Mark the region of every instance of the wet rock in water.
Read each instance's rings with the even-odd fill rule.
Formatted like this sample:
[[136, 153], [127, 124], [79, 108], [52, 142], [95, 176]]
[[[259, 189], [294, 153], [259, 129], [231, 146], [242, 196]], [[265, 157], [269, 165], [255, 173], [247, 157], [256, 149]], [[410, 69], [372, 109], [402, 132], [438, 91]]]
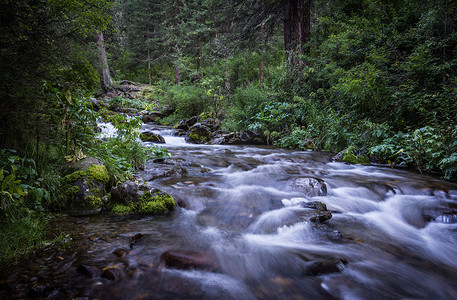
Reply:
[[163, 116], [164, 118], [164, 114], [160, 112], [150, 112], [146, 111], [148, 112], [144, 114], [142, 114], [142, 121], [145, 123], [157, 123]]
[[165, 140], [161, 135], [146, 131], [147, 132], [142, 132], [140, 135], [140, 139], [144, 142], [163, 143], [165, 143]]
[[174, 136], [179, 136], [177, 137], [185, 136], [187, 131], [182, 129], [177, 129], [171, 134]]
[[262, 145], [266, 144], [266, 142], [263, 137], [259, 134], [253, 131], [248, 130], [244, 130], [246, 131], [241, 132], [239, 136], [242, 143], [243, 142], [244, 144], [255, 145]]
[[38, 297], [40, 298], [45, 296], [46, 290], [47, 287], [44, 285], [36, 285], [30, 289], [30, 293], [29, 294], [34, 297]]
[[316, 276], [328, 274], [333, 273], [340, 272], [344, 269], [344, 265], [348, 262], [344, 259], [330, 259], [328, 260], [319, 260], [311, 262], [305, 269], [303, 272], [304, 275], [312, 276]]
[[64, 165], [61, 169], [62, 183], [63, 192], [66, 198], [66, 203], [65, 207], [68, 214], [77, 216], [92, 215], [96, 214], [101, 211], [104, 204], [104, 196], [110, 180], [109, 174], [106, 168], [102, 162], [96, 159], [88, 157], [81, 160]]
[[115, 255], [120, 258], [122, 258], [128, 255], [130, 251], [131, 250], [123, 249], [119, 248], [121, 249], [117, 249], [112, 253]]
[[117, 267], [119, 266], [112, 266], [110, 267], [104, 268], [102, 273], [102, 277], [106, 279], [114, 281], [116, 280], [123, 279], [125, 276], [124, 272]]
[[318, 211], [314, 213], [314, 214], [310, 219], [311, 222], [320, 223], [322, 223], [332, 218], [332, 216], [331, 212], [327, 211]]
[[168, 267], [187, 270], [190, 269], [202, 270], [215, 272], [220, 269], [220, 267], [216, 257], [212, 253], [195, 251], [189, 250], [173, 250], [165, 252], [161, 255], [161, 259], [165, 264]]
[[93, 278], [97, 277], [98, 273], [99, 273], [97, 268], [90, 266], [82, 264], [77, 269], [78, 272], [88, 277], [89, 278]]
[[265, 145], [266, 141], [264, 137], [252, 131], [247, 130], [242, 132], [222, 133], [218, 134], [212, 139], [211, 144], [218, 145]]
[[201, 123], [197, 123], [191, 127], [188, 131], [185, 137], [186, 142], [188, 143], [199, 144], [203, 144], [209, 142], [211, 134], [211, 130], [207, 127], [201, 124]]
[[156, 180], [161, 178], [178, 177], [184, 177], [188, 175], [188, 172], [186, 168], [179, 166], [168, 166], [164, 167], [158, 167], [154, 169], [148, 170], [147, 176], [145, 176], [145, 180], [150, 181]]
[[315, 209], [321, 211], [327, 211], [327, 208], [325, 203], [318, 201], [313, 201], [311, 202], [305, 202], [301, 203], [302, 208], [303, 207]]
[[109, 210], [118, 214], [153, 214], [166, 213], [174, 209], [176, 203], [172, 196], [154, 188], [151, 188], [146, 185], [141, 185], [135, 182], [129, 180], [112, 189], [110, 202], [107, 204]]
[[144, 236], [143, 234], [139, 233], [134, 236], [130, 238], [130, 245], [129, 243], [130, 248], [134, 248], [132, 247], [139, 242]]
[[221, 123], [220, 120], [212, 118], [209, 118], [199, 122], [203, 125], [211, 129], [211, 131], [215, 131], [216, 130], [220, 127]]
[[178, 129], [180, 129], [186, 131], [188, 130], [194, 125], [198, 122], [198, 117], [196, 116], [194, 116], [186, 120], [182, 120], [173, 128]]
[[305, 195], [309, 197], [320, 196], [326, 196], [327, 194], [327, 188], [325, 182], [319, 179], [313, 178], [298, 178], [293, 181], [292, 186], [293, 188], [301, 190]]

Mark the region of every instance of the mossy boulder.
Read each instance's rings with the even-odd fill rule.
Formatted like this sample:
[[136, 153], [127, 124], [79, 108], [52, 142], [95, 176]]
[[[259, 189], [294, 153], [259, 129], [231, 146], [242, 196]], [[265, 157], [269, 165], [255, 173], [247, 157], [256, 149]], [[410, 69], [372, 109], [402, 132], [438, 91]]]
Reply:
[[349, 148], [342, 151], [335, 155], [332, 159], [333, 161], [344, 162], [350, 164], [369, 164], [370, 160], [366, 157], [362, 155], [356, 155], [352, 152], [351, 148]]
[[343, 156], [342, 161], [351, 164], [368, 164], [370, 163], [369, 159], [364, 156], [357, 156], [352, 153], [348, 152]]
[[198, 117], [196, 116], [194, 116], [186, 120], [182, 120], [173, 128], [176, 129], [181, 129], [187, 131], [187, 130], [198, 122]]
[[61, 170], [63, 192], [65, 199], [65, 208], [67, 213], [71, 215], [81, 216], [86, 215], [93, 215], [98, 213], [104, 205], [104, 201], [105, 193], [109, 184], [110, 178], [108, 171], [101, 161], [89, 157], [76, 162], [69, 163], [63, 166]]
[[210, 128], [200, 123], [196, 123], [198, 124], [193, 125], [188, 131], [185, 138], [186, 142], [196, 144], [202, 144], [206, 143], [210, 141], [211, 133], [211, 132]]
[[112, 212], [118, 214], [161, 214], [166, 213], [174, 209], [176, 203], [173, 197], [157, 189], [148, 187], [148, 186], [139, 184], [129, 180], [112, 189], [111, 194], [111, 198], [107, 208]]
[[161, 135], [153, 133], [154, 132], [145, 131], [147, 132], [142, 132], [140, 135], [140, 139], [144, 142], [162, 143], [165, 143], [165, 140]]

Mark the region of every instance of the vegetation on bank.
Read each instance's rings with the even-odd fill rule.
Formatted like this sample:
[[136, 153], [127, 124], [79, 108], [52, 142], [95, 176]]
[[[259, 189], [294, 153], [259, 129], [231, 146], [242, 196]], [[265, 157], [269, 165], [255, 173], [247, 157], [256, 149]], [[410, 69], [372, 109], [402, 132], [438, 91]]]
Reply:
[[[352, 163], [375, 163], [406, 166], [421, 171], [437, 173], [452, 181], [457, 179], [457, 5], [453, 0], [347, 1], [304, 1], [308, 19], [298, 20], [306, 34], [298, 41], [285, 8], [301, 3], [295, 0], [278, 1], [245, 0], [241, 1], [203, 0], [180, 1], [130, 0], [117, 1], [99, 0], [42, 0], [33, 2], [21, 0], [6, 2], [1, 9], [0, 62], [1, 102], [0, 109], [0, 169], [1, 201], [0, 210], [1, 240], [8, 242], [0, 254], [0, 265], [14, 261], [16, 255], [44, 245], [47, 211], [61, 209], [64, 197], [57, 169], [66, 162], [89, 156], [102, 160], [111, 175], [110, 183], [115, 184], [130, 178], [149, 156], [166, 156], [167, 152], [159, 148], [145, 148], [137, 140], [140, 119], [110, 112], [122, 108], [153, 109], [164, 105], [175, 112], [160, 121], [172, 125], [182, 119], [202, 114], [218, 118], [226, 131], [253, 130], [265, 135], [270, 143], [279, 147], [342, 152], [343, 160]], [[89, 98], [95, 95], [109, 95], [111, 86], [104, 79], [110, 72], [115, 81], [128, 80], [153, 84], [132, 99], [121, 96], [112, 97], [107, 106], [96, 111]], [[97, 139], [97, 120], [110, 121], [117, 129], [117, 136], [110, 139]]]

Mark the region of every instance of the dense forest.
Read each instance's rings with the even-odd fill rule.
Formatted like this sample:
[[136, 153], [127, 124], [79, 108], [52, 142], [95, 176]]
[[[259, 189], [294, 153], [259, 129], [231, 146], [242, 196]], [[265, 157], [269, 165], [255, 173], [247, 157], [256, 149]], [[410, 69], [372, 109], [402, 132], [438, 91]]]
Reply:
[[[369, 0], [181, 0], [167, 1], [145, 0], [7, 0], [2, 2], [0, 41], [0, 176], [1, 196], [0, 217], [2, 245], [10, 245], [2, 250], [0, 260], [2, 266], [13, 262], [24, 253], [51, 241], [57, 243], [65, 237], [47, 235], [45, 229], [50, 217], [46, 212], [62, 210], [64, 203], [63, 183], [58, 170], [64, 163], [87, 155], [103, 161], [111, 175], [110, 184], [115, 185], [128, 179], [149, 157], [167, 155], [166, 151], [158, 147], [144, 147], [136, 138], [135, 128], [141, 125], [141, 119], [109, 114], [109, 109], [94, 110], [93, 97], [101, 98], [119, 89], [122, 81], [134, 82], [144, 87], [138, 99], [117, 96], [110, 100], [109, 107], [123, 106], [152, 111], [166, 107], [171, 112], [158, 121], [164, 125], [174, 125], [193, 116], [210, 116], [221, 121], [223, 132], [253, 131], [264, 137], [268, 144], [283, 148], [339, 152], [344, 162], [406, 167], [456, 180], [457, 168], [457, 2], [452, 0], [401, 0], [391, 1]], [[96, 123], [100, 118], [111, 121], [120, 133], [115, 139], [94, 143], [97, 128]]]

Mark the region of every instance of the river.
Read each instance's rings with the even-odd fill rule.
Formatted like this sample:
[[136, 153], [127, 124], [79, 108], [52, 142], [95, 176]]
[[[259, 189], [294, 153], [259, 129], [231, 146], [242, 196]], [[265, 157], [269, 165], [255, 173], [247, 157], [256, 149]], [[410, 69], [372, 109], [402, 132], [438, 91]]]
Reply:
[[[43, 249], [1, 276], [0, 298], [103, 299], [457, 299], [457, 185], [438, 178], [409, 171], [376, 166], [350, 165], [332, 161], [329, 153], [284, 150], [270, 147], [247, 146], [194, 145], [185, 143], [183, 137], [172, 137], [172, 130], [145, 124], [143, 130], [153, 130], [163, 135], [167, 143], [163, 145], [172, 154], [171, 158], [148, 162], [144, 170], [138, 174], [138, 180], [172, 194], [180, 204], [171, 214], [164, 216], [120, 216], [104, 215], [82, 218], [57, 215], [53, 223], [60, 230], [70, 235], [71, 241], [67, 247]], [[318, 212], [314, 207], [323, 203], [332, 216], [329, 220], [311, 221]], [[309, 182], [322, 184], [326, 191], [305, 188]], [[176, 256], [185, 264], [173, 263]]]

